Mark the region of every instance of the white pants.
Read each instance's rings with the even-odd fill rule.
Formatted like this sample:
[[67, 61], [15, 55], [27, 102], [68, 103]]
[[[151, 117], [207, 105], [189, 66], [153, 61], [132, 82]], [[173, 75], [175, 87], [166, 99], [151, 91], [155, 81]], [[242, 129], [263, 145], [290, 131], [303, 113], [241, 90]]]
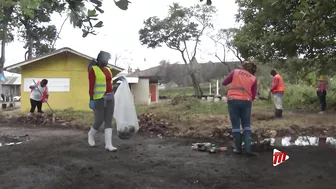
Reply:
[[283, 110], [283, 94], [281, 93], [277, 93], [273, 94], [273, 97], [275, 108], [279, 110]]

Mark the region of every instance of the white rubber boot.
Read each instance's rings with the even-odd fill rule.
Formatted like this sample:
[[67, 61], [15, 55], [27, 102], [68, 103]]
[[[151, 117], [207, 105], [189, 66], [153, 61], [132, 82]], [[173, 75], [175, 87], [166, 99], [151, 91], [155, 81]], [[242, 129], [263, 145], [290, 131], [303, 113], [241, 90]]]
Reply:
[[112, 128], [107, 128], [107, 130], [106, 128], [104, 132], [105, 136], [105, 149], [109, 151], [113, 151], [111, 152], [117, 151], [117, 147], [116, 149], [113, 145], [112, 147]]
[[93, 147], [94, 146], [95, 146], [94, 134], [98, 131], [96, 130], [92, 127], [91, 127], [90, 131], [88, 133], [88, 141], [89, 145]]

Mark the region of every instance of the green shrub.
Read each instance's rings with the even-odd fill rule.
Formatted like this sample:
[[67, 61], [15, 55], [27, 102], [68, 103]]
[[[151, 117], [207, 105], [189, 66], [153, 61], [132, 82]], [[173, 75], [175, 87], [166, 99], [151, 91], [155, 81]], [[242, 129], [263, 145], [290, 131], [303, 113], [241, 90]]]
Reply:
[[[296, 109], [309, 110], [318, 109], [319, 107], [319, 100], [317, 96], [316, 91], [317, 86], [304, 84], [306, 83], [302, 81], [298, 84], [291, 84], [287, 82], [285, 82], [285, 92], [283, 100], [285, 110], [286, 109]], [[336, 104], [336, 94], [335, 96], [336, 91], [332, 90], [336, 88], [336, 81], [334, 80], [329, 83], [329, 85], [327, 91], [327, 105], [328, 109], [334, 109]], [[268, 94], [267, 90], [260, 90], [259, 88], [260, 94], [262, 97], [266, 97]], [[260, 88], [263, 88], [263, 85], [259, 85]], [[270, 104], [273, 101], [269, 101]]]

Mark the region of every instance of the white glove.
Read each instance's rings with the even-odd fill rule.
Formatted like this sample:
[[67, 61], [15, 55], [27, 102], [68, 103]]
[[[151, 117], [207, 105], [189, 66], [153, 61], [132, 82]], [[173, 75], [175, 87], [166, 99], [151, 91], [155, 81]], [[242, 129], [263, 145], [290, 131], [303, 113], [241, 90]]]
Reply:
[[48, 99], [44, 99], [45, 102], [48, 102]]

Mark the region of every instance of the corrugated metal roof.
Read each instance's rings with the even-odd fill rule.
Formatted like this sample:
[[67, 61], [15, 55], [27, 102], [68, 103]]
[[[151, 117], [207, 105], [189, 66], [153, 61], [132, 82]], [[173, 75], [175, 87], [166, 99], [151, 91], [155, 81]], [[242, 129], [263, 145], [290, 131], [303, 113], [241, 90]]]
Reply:
[[7, 75], [6, 80], [3, 84], [4, 85], [21, 85], [21, 76], [8, 76]]

